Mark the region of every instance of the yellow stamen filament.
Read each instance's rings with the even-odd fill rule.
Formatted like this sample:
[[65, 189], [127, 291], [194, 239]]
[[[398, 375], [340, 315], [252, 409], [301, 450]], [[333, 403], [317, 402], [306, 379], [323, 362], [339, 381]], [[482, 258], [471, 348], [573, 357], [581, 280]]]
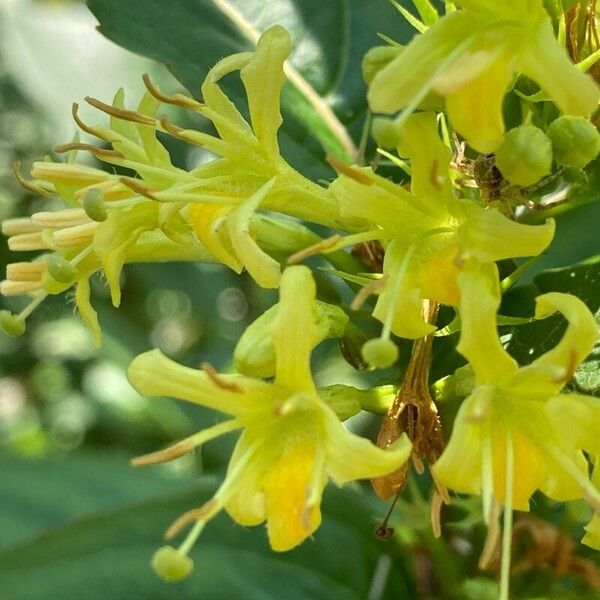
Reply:
[[52, 246], [44, 236], [42, 232], [38, 232], [34, 233], [29, 233], [18, 235], [14, 235], [8, 238], [8, 246], [10, 251], [29, 251], [47, 249], [52, 249]]
[[328, 250], [337, 245], [341, 238], [340, 234], [336, 234], [295, 253], [288, 257], [288, 264], [296, 264], [303, 261], [304, 259]]
[[0, 294], [7, 296], [14, 296], [27, 294], [39, 291], [41, 290], [41, 281], [21, 281], [5, 280], [0, 283]]
[[39, 261], [34, 262], [21, 262], [8, 264], [6, 268], [6, 278], [13, 281], [19, 281], [23, 282], [28, 281], [39, 281], [43, 272], [46, 268], [45, 262]]
[[145, 73], [142, 77], [144, 83], [149, 93], [158, 100], [164, 103], [179, 106], [183, 108], [195, 110], [202, 109], [204, 105], [190, 97], [183, 94], [167, 95], [160, 91], [154, 84], [150, 78], [149, 74]]
[[488, 515], [487, 516], [487, 534], [484, 542], [484, 546], [478, 562], [478, 566], [481, 570], [486, 569], [495, 553], [500, 537], [500, 532], [499, 519], [501, 511], [501, 505], [497, 502], [493, 501]]
[[83, 209], [74, 208], [55, 211], [45, 211], [37, 213], [31, 216], [31, 221], [42, 229], [49, 228], [65, 228], [88, 223], [90, 220]]
[[52, 239], [57, 248], [65, 248], [75, 246], [90, 244], [93, 240], [95, 232], [98, 226], [97, 222], [90, 221], [90, 222], [54, 232]]
[[211, 364], [207, 362], [203, 362], [201, 365], [201, 369], [205, 371], [208, 376], [214, 384], [223, 389], [238, 393], [242, 393], [244, 391], [235, 383], [227, 380], [219, 374], [216, 370]]
[[156, 125], [156, 119], [143, 115], [135, 111], [121, 109], [105, 103], [90, 96], [84, 98], [86, 102], [96, 108], [110, 115], [124, 120], [152, 126]]
[[14, 236], [38, 232], [42, 229], [33, 223], [30, 218], [14, 218], [5, 220], [2, 223], [2, 233], [6, 236]]

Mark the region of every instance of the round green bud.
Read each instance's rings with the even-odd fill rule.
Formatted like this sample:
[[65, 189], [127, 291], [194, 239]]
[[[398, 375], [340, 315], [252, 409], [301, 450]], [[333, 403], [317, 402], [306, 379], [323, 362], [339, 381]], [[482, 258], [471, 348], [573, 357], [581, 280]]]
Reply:
[[0, 330], [11, 336], [17, 337], [23, 335], [26, 330], [26, 324], [24, 319], [18, 315], [16, 315], [7, 310], [0, 310]]
[[362, 347], [361, 352], [366, 363], [375, 368], [387, 368], [394, 364], [398, 358], [398, 349], [395, 343], [389, 339], [375, 338], [367, 341]]
[[562, 116], [551, 123], [548, 129], [548, 135], [551, 141], [556, 163], [562, 166], [571, 167], [580, 169], [584, 167], [596, 157], [600, 151], [600, 134], [595, 126], [588, 120], [582, 117], [568, 116]]
[[71, 284], [76, 278], [78, 273], [77, 268], [64, 258], [56, 254], [51, 254], [47, 260], [47, 270], [51, 277], [57, 282], [65, 284]]
[[104, 204], [101, 191], [97, 188], [92, 188], [86, 192], [83, 203], [83, 207], [88, 217], [94, 221], [99, 222], [105, 221], [108, 217], [108, 213]]
[[393, 46], [388, 45], [384, 46], [377, 46], [368, 50], [363, 59], [362, 64], [362, 73], [364, 81], [368, 84], [371, 82], [378, 72], [399, 55], [403, 48], [400, 46]]
[[503, 140], [497, 149], [495, 155], [496, 165], [504, 178], [514, 185], [523, 186], [529, 186], [536, 183], [551, 172], [553, 155], [552, 150], [552, 145], [548, 136], [540, 129], [532, 125], [523, 125], [513, 129], [506, 133]]
[[151, 562], [152, 567], [159, 577], [169, 582], [175, 582], [186, 578], [192, 571], [194, 567], [193, 560], [183, 553], [171, 546], [163, 546], [156, 551], [153, 556]]
[[396, 147], [399, 139], [399, 132], [393, 120], [385, 117], [377, 117], [373, 119], [371, 130], [372, 136], [380, 148], [392, 148]]

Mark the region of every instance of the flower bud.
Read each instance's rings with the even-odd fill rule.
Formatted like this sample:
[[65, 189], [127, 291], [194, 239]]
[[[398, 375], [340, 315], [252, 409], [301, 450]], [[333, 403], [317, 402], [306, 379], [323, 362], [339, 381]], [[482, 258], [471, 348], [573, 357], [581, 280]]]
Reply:
[[67, 260], [56, 254], [51, 254], [47, 260], [47, 270], [51, 277], [57, 282], [65, 284], [70, 284], [77, 278], [77, 268]]
[[93, 188], [86, 192], [83, 203], [83, 207], [88, 217], [94, 221], [98, 222], [102, 222], [106, 220], [108, 216], [108, 213], [104, 205], [101, 191], [97, 188]]
[[513, 185], [524, 186], [533, 185], [550, 173], [552, 165], [552, 145], [547, 135], [540, 129], [532, 125], [523, 125], [513, 129], [506, 133], [503, 140], [497, 149], [495, 157], [496, 165], [504, 177]]
[[25, 320], [18, 315], [16, 315], [7, 310], [0, 310], [0, 330], [4, 331], [8, 335], [17, 337], [23, 335], [26, 330]]
[[377, 46], [368, 50], [363, 59], [362, 64], [362, 72], [363, 78], [366, 83], [370, 83], [378, 72], [400, 54], [403, 49], [401, 46], [393, 46], [388, 45], [384, 46]]
[[397, 361], [399, 353], [396, 344], [389, 339], [375, 338], [366, 342], [362, 348], [362, 355], [365, 361], [373, 368], [386, 368], [391, 366]]
[[596, 157], [600, 151], [600, 134], [594, 125], [588, 120], [582, 117], [568, 116], [562, 116], [551, 123], [548, 129], [548, 135], [551, 141], [556, 163], [562, 166], [571, 167], [580, 169], [584, 167]]
[[192, 571], [194, 567], [193, 560], [181, 552], [170, 546], [163, 546], [156, 551], [153, 556], [151, 562], [152, 567], [157, 574], [163, 579], [169, 582], [175, 582], [186, 578]]

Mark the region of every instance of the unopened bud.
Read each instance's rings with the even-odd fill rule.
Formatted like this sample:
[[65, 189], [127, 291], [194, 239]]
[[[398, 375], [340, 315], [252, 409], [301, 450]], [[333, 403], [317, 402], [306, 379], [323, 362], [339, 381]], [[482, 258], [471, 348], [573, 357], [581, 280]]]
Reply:
[[364, 81], [368, 84], [371, 82], [378, 72], [399, 55], [403, 49], [402, 46], [393, 46], [388, 45], [384, 46], [377, 46], [370, 49], [365, 55], [362, 62], [362, 73]]
[[564, 116], [553, 121], [548, 129], [548, 135], [551, 141], [556, 163], [560, 165], [579, 169], [584, 167], [596, 157], [600, 151], [600, 134], [594, 125], [588, 120], [582, 117]]

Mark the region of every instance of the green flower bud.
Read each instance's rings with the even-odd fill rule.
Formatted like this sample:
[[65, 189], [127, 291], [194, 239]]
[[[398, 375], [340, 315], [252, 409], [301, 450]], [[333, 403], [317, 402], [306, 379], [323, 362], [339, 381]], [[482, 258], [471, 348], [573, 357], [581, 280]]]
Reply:
[[395, 125], [393, 120], [385, 117], [377, 117], [373, 119], [371, 130], [372, 136], [380, 148], [395, 148], [399, 139], [399, 133], [398, 129]]
[[370, 83], [378, 72], [395, 58], [399, 55], [403, 48], [402, 46], [393, 46], [387, 45], [385, 46], [377, 46], [368, 50], [363, 59], [362, 64], [362, 73], [364, 81], [368, 84]]
[[47, 269], [49, 274], [56, 282], [64, 284], [70, 284], [77, 278], [77, 268], [68, 261], [57, 254], [51, 254], [47, 260]]
[[153, 556], [151, 562], [152, 567], [159, 577], [169, 582], [175, 582], [184, 579], [192, 572], [194, 565], [191, 558], [171, 546], [163, 546], [156, 551]]
[[568, 116], [563, 116], [552, 122], [548, 129], [548, 135], [551, 141], [555, 160], [558, 165], [581, 169], [594, 159], [600, 151], [600, 134], [594, 125], [588, 120], [582, 117]]
[[362, 348], [362, 355], [365, 361], [373, 368], [386, 368], [391, 366], [397, 361], [399, 353], [396, 345], [392, 340], [380, 338], [375, 338], [366, 342]]
[[497, 150], [495, 155], [496, 165], [505, 179], [514, 185], [523, 186], [533, 185], [550, 173], [552, 165], [552, 145], [547, 135], [540, 129], [532, 125], [523, 125], [513, 129], [506, 133], [503, 140]]
[[7, 310], [0, 310], [0, 330], [11, 336], [17, 337], [23, 335], [26, 330], [26, 324], [24, 319], [18, 315], [16, 315]]
[[83, 205], [85, 211], [89, 218], [97, 222], [104, 222], [108, 217], [108, 213], [104, 205], [101, 192], [98, 188], [93, 188], [85, 194]]
[[[279, 307], [277, 303], [247, 327], [237, 344], [234, 353], [234, 363], [238, 371], [247, 376], [268, 378], [274, 376], [276, 363], [275, 350], [270, 332], [273, 323], [277, 315]], [[325, 338], [338, 338], [342, 336], [349, 318], [341, 308], [321, 301], [316, 301], [315, 312], [315, 324], [317, 328], [317, 337], [314, 341], [315, 346]]]

